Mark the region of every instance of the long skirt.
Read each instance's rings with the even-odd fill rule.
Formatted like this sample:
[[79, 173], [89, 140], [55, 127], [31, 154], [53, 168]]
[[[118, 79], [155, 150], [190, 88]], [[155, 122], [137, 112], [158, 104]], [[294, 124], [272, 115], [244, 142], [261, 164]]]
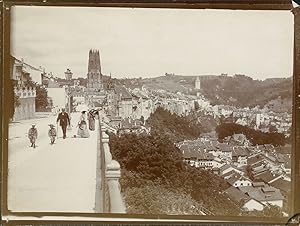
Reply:
[[88, 122], [89, 120], [89, 130], [94, 131], [95, 129], [95, 119], [93, 118], [89, 118]]
[[81, 123], [81, 124], [78, 129], [77, 135], [82, 138], [88, 138], [90, 135], [88, 130], [87, 127], [86, 123]]

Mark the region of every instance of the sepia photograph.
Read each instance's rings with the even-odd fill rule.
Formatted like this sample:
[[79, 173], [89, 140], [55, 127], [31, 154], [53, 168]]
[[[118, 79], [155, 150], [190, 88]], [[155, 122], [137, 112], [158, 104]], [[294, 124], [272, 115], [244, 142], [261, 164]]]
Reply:
[[11, 80], [12, 106], [4, 110], [9, 113], [8, 144], [7, 209], [13, 213], [111, 213], [131, 215], [193, 216], [287, 218], [292, 215], [292, 136], [294, 17], [290, 10], [254, 10], [96, 7], [12, 6], [11, 10], [10, 31], [10, 74], [6, 77]]

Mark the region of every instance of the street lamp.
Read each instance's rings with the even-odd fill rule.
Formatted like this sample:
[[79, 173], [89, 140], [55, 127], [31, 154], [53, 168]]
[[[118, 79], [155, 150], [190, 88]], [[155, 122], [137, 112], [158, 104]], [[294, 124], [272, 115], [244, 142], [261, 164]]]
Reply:
[[66, 73], [65, 71], [65, 77], [67, 81], [67, 92], [66, 90], [67, 96], [67, 105], [68, 107], [67, 112], [70, 114], [72, 111], [72, 102], [71, 98], [72, 100], [71, 96], [72, 98], [72, 93], [70, 89], [70, 81], [71, 83], [73, 73], [72, 73], [70, 69], [67, 69]]

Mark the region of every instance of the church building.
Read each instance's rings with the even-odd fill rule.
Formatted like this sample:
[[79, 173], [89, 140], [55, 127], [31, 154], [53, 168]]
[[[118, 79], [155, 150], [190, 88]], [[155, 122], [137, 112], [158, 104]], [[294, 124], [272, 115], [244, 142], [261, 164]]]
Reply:
[[99, 51], [97, 50], [90, 50], [89, 53], [88, 69], [87, 80], [87, 93], [90, 95], [99, 95], [102, 90], [103, 92], [103, 85], [101, 69], [100, 58]]

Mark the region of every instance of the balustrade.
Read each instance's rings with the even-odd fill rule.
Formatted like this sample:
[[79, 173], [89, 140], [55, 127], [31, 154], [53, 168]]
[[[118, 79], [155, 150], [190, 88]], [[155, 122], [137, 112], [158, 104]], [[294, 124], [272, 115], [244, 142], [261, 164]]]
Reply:
[[100, 154], [101, 168], [100, 166], [101, 174], [101, 186], [102, 198], [101, 196], [102, 202], [102, 208], [104, 213], [126, 213], [126, 209], [122, 198], [120, 185], [119, 180], [121, 176], [120, 164], [115, 160], [112, 159], [112, 155], [110, 151], [109, 142], [109, 136], [106, 132], [106, 129], [99, 116], [99, 130]]

